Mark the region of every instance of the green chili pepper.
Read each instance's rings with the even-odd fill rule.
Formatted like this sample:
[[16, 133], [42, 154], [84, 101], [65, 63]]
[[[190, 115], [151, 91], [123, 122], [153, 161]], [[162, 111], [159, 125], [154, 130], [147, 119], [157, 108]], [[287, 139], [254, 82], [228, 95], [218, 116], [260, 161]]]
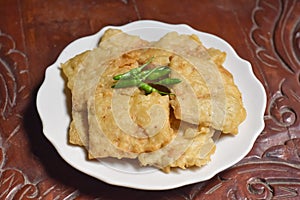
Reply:
[[139, 88], [145, 91], [146, 94], [150, 94], [151, 93], [155, 90], [157, 90], [148, 84], [143, 82], [140, 84], [139, 83]]
[[158, 70], [156, 70], [147, 77], [147, 79], [152, 81], [155, 80], [159, 79], [169, 74], [170, 74], [171, 70], [169, 67], [163, 66], [158, 68], [156, 69]]
[[144, 68], [149, 64], [152, 62], [153, 58], [152, 56], [146, 63], [137, 68], [134, 68], [130, 70], [129, 71], [122, 74], [119, 74], [113, 77], [114, 80], [127, 79], [131, 78], [135, 75], [136, 75], [142, 71], [143, 69]]
[[177, 84], [181, 82], [181, 80], [176, 78], [166, 78], [164, 79], [163, 79], [159, 81], [153, 83], [153, 84], [162, 85], [172, 85]]
[[120, 79], [122, 80], [118, 80], [118, 81], [114, 86], [113, 84], [112, 88], [121, 88], [132, 87], [137, 86], [142, 82], [138, 79]]
[[158, 90], [150, 85], [146, 83], [142, 82], [139, 86], [140, 89], [144, 90], [146, 94], [149, 94], [153, 92], [157, 92], [162, 95], [171, 95], [173, 94], [169, 93]]
[[123, 78], [119, 80], [118, 81], [114, 86], [113, 84], [113, 88], [121, 88], [137, 86], [157, 69], [155, 68], [153, 69], [151, 69], [145, 76], [141, 77], [140, 78], [137, 74], [136, 76], [134, 73], [132, 78], [128, 78], [127, 80], [127, 78], [123, 79]]
[[[153, 92], [157, 92], [162, 95], [174, 95], [174, 94], [166, 92], [161, 91], [150, 85], [144, 82], [145, 80], [149, 82], [152, 82], [152, 84], [159, 85], [171, 85], [176, 84], [181, 82], [181, 80], [176, 78], [162, 78], [167, 76], [170, 74], [171, 70], [168, 66], [162, 66], [151, 69], [145, 70], [143, 72], [143, 68], [145, 68], [148, 64], [152, 62], [153, 57], [141, 66], [137, 68], [132, 69], [125, 73], [117, 75], [113, 77], [114, 80], [118, 80], [116, 84], [111, 87], [114, 88], [121, 88], [132, 87], [136, 86], [145, 91], [146, 94], [149, 94]], [[153, 84], [153, 81], [157, 81], [155, 82]]]

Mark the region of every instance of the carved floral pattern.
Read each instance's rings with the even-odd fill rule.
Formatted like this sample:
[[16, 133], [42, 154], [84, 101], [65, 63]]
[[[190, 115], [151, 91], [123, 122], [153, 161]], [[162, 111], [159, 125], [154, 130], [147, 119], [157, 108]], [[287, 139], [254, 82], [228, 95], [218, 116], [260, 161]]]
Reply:
[[[27, 88], [30, 84], [29, 78], [28, 63], [27, 56], [21, 51], [16, 48], [16, 44], [13, 38], [9, 34], [3, 33], [0, 29], [0, 108], [0, 187], [0, 199], [69, 199], [73, 199], [78, 196], [78, 192], [73, 190], [67, 189], [66, 190], [60, 189], [55, 185], [49, 188], [44, 188], [43, 185], [47, 181], [34, 183], [30, 181], [24, 171], [21, 170], [16, 167], [13, 168], [6, 166], [7, 159], [13, 159], [7, 157], [7, 151], [10, 151], [11, 141], [12, 137], [16, 137], [21, 128], [20, 124], [22, 120], [21, 109], [18, 103], [27, 100], [29, 96], [29, 89]], [[7, 124], [9, 123], [9, 126], [5, 126], [5, 129], [1, 130], [1, 126]]]
[[241, 162], [230, 169], [230, 170], [220, 174], [216, 177], [210, 183], [200, 190], [195, 199], [213, 199], [215, 193], [221, 194], [220, 199], [265, 199], [287, 199], [292, 198], [296, 199], [299, 195], [300, 191], [300, 180], [299, 175], [300, 165], [295, 163], [280, 161], [276, 159], [269, 159], [252, 157], [245, 159]]
[[[258, 0], [252, 14], [252, 19], [253, 25], [249, 35], [250, 40], [253, 45], [253, 51], [257, 58], [252, 65], [258, 69], [267, 93], [268, 99], [268, 103], [265, 115], [265, 120], [267, 128], [257, 142], [258, 146], [266, 144], [261, 150], [262, 157], [250, 155], [231, 168], [221, 173], [212, 180], [205, 184], [198, 184], [200, 188], [195, 199], [213, 199], [214, 194], [223, 194], [222, 198], [231, 199], [239, 199], [243, 198], [252, 199], [295, 199], [300, 197], [300, 135], [299, 131], [295, 131], [293, 135], [291, 133], [294, 127], [299, 127], [299, 118], [297, 110], [300, 106], [299, 73], [300, 75], [299, 42], [299, 29], [300, 25], [299, 16], [299, 9], [300, 5], [299, 1], [293, 0]], [[277, 133], [276, 137], [284, 138], [288, 140], [281, 140], [282, 144], [276, 144], [272, 142], [273, 133]]]
[[15, 42], [11, 36], [0, 31], [0, 90], [1, 94], [0, 103], [0, 116], [4, 121], [11, 115], [13, 110], [16, 106], [18, 102], [27, 97], [26, 87], [28, 84], [29, 79], [28, 76], [28, 63], [27, 58], [24, 53], [16, 49], [16, 45]]
[[[7, 151], [12, 150], [11, 145], [11, 141], [13, 137], [18, 137], [18, 134], [21, 128], [20, 124], [22, 120], [21, 109], [19, 103], [28, 99], [29, 93], [27, 88], [30, 84], [29, 78], [28, 63], [26, 55], [21, 51], [16, 48], [16, 44], [13, 38], [9, 34], [3, 33], [0, 29], [0, 108], [0, 187], [0, 199], [57, 199], [74, 198], [78, 195], [76, 190], [64, 191], [60, 190], [54, 185], [49, 188], [42, 188], [43, 182], [37, 183], [32, 183], [27, 177], [24, 171], [21, 170], [16, 167], [13, 168], [6, 166], [6, 161], [13, 158], [7, 157]], [[1, 126], [6, 124], [10, 124], [1, 130]]]
[[[299, 27], [300, 23], [298, 20], [296, 10], [298, 2], [294, 0], [287, 1], [281, 0], [266, 0], [264, 1], [257, 1], [257, 5], [253, 11], [253, 26], [250, 34], [250, 38], [256, 49], [254, 49], [258, 59], [257, 64], [263, 70], [261, 71], [264, 81], [265, 87], [269, 96], [269, 104], [266, 113], [266, 120], [272, 120], [273, 124], [272, 129], [285, 128], [292, 126], [296, 121], [297, 115], [295, 112], [295, 107], [299, 106], [300, 98], [300, 94], [298, 88], [290, 88], [292, 82], [299, 82], [299, 69], [300, 61], [295, 52], [299, 46], [294, 43], [299, 40], [299, 31], [289, 28], [290, 26]], [[275, 77], [282, 81], [280, 81], [278, 90], [272, 90], [272, 88], [277, 88], [271, 84], [279, 84], [272, 81]], [[276, 75], [276, 69], [283, 69], [282, 73]], [[266, 74], [267, 70], [271, 71], [273, 69], [273, 73]], [[294, 101], [298, 104], [290, 104], [291, 101]]]
[[[250, 155], [229, 169], [219, 174], [211, 180], [204, 183], [196, 184], [189, 194], [193, 194], [192, 197], [187, 195], [186, 199], [214, 199], [216, 194], [220, 195], [220, 199], [295, 199], [300, 198], [300, 134], [297, 130], [300, 122], [298, 114], [300, 105], [300, 59], [299, 55], [300, 49], [300, 22], [299, 18], [300, 6], [300, 2], [295, 0], [258, 0], [252, 14], [252, 19], [253, 25], [249, 34], [249, 38], [253, 46], [253, 50], [256, 57], [252, 64], [258, 71], [267, 93], [268, 103], [265, 115], [265, 121], [267, 128], [258, 139], [256, 143], [257, 151], [261, 151], [254, 155]], [[272, 141], [273, 136], [283, 140]], [[277, 145], [278, 141], [283, 143]]]
[[4, 124], [9, 122], [13, 125], [12, 129], [7, 128], [1, 132], [0, 136], [0, 199], [13, 199], [17, 197], [20, 199], [30, 199], [37, 195], [37, 188], [27, 180], [23, 172], [17, 169], [9, 168], [5, 167], [5, 161], [10, 158], [6, 158], [6, 151], [9, 150], [9, 139], [19, 132], [20, 126], [19, 124], [21, 116], [19, 115], [13, 115], [14, 111], [17, 107], [18, 102], [25, 100], [28, 96], [28, 92], [25, 88], [29, 85], [28, 68], [28, 62], [25, 54], [17, 49], [14, 39], [9, 35], [0, 31], [0, 107], [0, 122]]

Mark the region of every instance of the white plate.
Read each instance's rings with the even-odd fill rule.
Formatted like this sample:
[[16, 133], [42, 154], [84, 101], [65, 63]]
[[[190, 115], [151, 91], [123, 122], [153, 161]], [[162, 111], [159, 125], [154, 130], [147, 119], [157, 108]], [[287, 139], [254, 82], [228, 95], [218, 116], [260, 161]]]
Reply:
[[[146, 20], [142, 21], [137, 21], [123, 26], [117, 27], [109, 26], [104, 28], [96, 34], [76, 40], [70, 44], [63, 50], [55, 63], [46, 69], [45, 79], [39, 90], [37, 97], [37, 106], [43, 125], [43, 131], [45, 135], [55, 147], [64, 160], [77, 169], [87, 174], [110, 184], [138, 189], [153, 190], [161, 190], [174, 188], [210, 179], [216, 174], [240, 161], [251, 149], [256, 139], [263, 129], [264, 125], [263, 117], [266, 104], [266, 95], [263, 87], [253, 74], [250, 63], [240, 58], [229, 44], [220, 38], [210, 34], [197, 31], [186, 25], [173, 25], [155, 21]], [[233, 74], [236, 83], [241, 91], [245, 107], [247, 111], [247, 119], [239, 126], [239, 134], [234, 137], [222, 137], [217, 143], [217, 149], [209, 164], [201, 168], [185, 170], [177, 170], [167, 174], [150, 167], [139, 167], [135, 161], [125, 160], [106, 159], [98, 162], [87, 161], [85, 152], [79, 147], [68, 145], [67, 139], [67, 135], [70, 119], [66, 104], [65, 83], [61, 75], [60, 64], [66, 61], [72, 57], [86, 50], [96, 47], [100, 37], [109, 28], [118, 28], [130, 34], [138, 35], [142, 38], [150, 41], [158, 39], [168, 32], [173, 31], [184, 34], [196, 34], [201, 40], [206, 47], [214, 47], [226, 52], [227, 56], [224, 66]]]

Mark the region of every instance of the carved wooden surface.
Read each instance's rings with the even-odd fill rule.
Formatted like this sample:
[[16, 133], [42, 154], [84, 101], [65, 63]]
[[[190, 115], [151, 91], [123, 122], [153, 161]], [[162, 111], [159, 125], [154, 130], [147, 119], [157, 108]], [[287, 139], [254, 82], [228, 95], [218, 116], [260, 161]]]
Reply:
[[[300, 0], [238, 0], [234, 1], [228, 0], [181, 1], [177, 0], [91, 0], [81, 1], [77, 0], [51, 1], [27, 0], [0, 0], [0, 170], [0, 199], [146, 199], [284, 199], [300, 199], [300, 69]], [[265, 88], [268, 100], [264, 118], [266, 125], [248, 155], [237, 164], [215, 176], [210, 180], [167, 191], [151, 192], [111, 186], [77, 171], [63, 161], [50, 143], [43, 135], [41, 123], [35, 105], [36, 92], [43, 80], [45, 69], [54, 62], [61, 51], [68, 43], [80, 37], [93, 34], [106, 25], [121, 25], [140, 19], [153, 19], [169, 23], [186, 23], [199, 30], [218, 35], [230, 43], [240, 56], [251, 62], [253, 70]]]

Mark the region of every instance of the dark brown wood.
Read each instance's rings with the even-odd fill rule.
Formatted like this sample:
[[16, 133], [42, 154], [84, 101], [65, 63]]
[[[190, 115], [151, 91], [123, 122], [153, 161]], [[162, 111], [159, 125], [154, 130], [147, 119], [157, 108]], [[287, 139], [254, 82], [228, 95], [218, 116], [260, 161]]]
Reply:
[[[0, 0], [0, 199], [149, 199], [271, 199], [300, 199], [300, 72], [300, 0], [200, 0], [90, 0], [56, 0], [50, 1], [28, 0]], [[199, 30], [218, 35], [230, 43], [240, 56], [251, 62], [253, 70], [266, 89], [268, 100], [265, 116], [266, 126], [256, 141], [250, 153], [236, 165], [226, 170], [207, 181], [167, 191], [151, 192], [111, 186], [86, 175], [76, 170], [63, 161], [49, 141], [43, 136], [41, 123], [35, 105], [36, 93], [44, 78], [45, 69], [54, 62], [61, 51], [68, 43], [80, 37], [93, 34], [106, 25], [121, 25], [140, 19], [152, 19], [170, 23], [185, 23]]]

